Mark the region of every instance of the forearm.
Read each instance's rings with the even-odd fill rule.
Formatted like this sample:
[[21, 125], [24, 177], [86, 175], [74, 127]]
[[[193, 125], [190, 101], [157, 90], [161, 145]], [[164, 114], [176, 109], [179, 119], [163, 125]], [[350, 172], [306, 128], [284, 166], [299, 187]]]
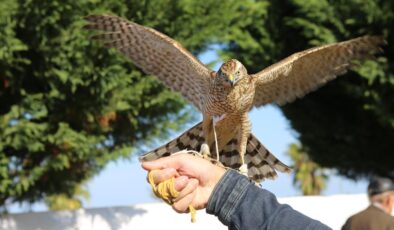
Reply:
[[285, 229], [331, 229], [321, 223], [306, 216], [294, 210], [288, 205], [279, 204], [274, 195], [268, 191], [260, 188], [256, 186], [245, 177], [230, 169], [220, 180], [212, 194], [208, 202], [207, 209], [207, 213], [216, 215], [223, 224], [227, 225], [231, 229], [274, 229], [278, 230]]

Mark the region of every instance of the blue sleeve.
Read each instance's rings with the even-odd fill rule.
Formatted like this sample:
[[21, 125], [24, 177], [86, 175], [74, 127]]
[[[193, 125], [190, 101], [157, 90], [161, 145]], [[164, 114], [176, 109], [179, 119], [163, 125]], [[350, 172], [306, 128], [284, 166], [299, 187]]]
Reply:
[[213, 214], [218, 217], [220, 221], [231, 229], [237, 230], [272, 229], [278, 230], [297, 229], [301, 230], [316, 229], [331, 229], [318, 221], [312, 219], [296, 211], [286, 204], [279, 204], [275, 196], [268, 191], [258, 187], [246, 178], [233, 170], [228, 170], [224, 175], [216, 186], [208, 202], [206, 210], [208, 214]]

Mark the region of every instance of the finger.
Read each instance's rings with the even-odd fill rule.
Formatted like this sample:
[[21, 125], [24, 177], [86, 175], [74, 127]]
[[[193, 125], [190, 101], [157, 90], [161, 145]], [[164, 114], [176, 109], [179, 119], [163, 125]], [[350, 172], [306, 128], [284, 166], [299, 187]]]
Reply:
[[191, 193], [190, 193], [187, 195], [182, 199], [174, 203], [172, 206], [175, 211], [179, 213], [185, 213], [189, 212], [189, 205], [191, 205], [196, 195], [197, 190], [195, 190]]
[[189, 179], [187, 184], [185, 188], [181, 190], [175, 200], [175, 202], [182, 200], [185, 197], [197, 189], [199, 182], [197, 179], [191, 178], [193, 179]]
[[[173, 177], [178, 176], [178, 175], [177, 171], [173, 168], [165, 168], [165, 169], [154, 171], [152, 176], [154, 184], [158, 184]], [[148, 176], [147, 178], [148, 182], [149, 182]]]
[[175, 188], [177, 191], [181, 191], [187, 186], [189, 179], [188, 177], [184, 176], [180, 176], [175, 178]]
[[181, 165], [181, 160], [184, 156], [181, 155], [188, 155], [186, 154], [179, 154], [173, 156], [163, 157], [159, 159], [152, 161], [143, 162], [142, 165], [142, 167], [146, 170], [160, 169], [167, 168], [173, 168], [178, 169]]

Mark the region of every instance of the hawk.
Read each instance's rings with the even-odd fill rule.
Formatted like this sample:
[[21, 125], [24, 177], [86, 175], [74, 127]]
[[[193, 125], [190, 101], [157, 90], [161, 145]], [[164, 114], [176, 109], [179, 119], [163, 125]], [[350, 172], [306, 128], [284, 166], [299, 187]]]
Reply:
[[385, 42], [381, 36], [365, 36], [346, 41], [313, 48], [296, 53], [277, 63], [254, 74], [249, 74], [242, 63], [234, 59], [229, 60], [222, 64], [217, 72], [210, 69], [184, 48], [178, 42], [155, 30], [124, 19], [116, 16], [102, 15], [94, 15], [85, 17], [89, 23], [84, 27], [88, 29], [103, 31], [92, 38], [104, 42], [107, 47], [114, 48], [129, 57], [135, 65], [148, 74], [154, 75], [168, 87], [174, 91], [178, 92], [195, 106], [203, 115], [202, 121], [172, 141], [144, 155], [140, 159], [144, 161], [153, 160], [184, 149], [190, 149], [197, 150], [204, 143], [208, 145], [211, 150], [211, 158], [217, 157], [226, 167], [237, 168], [252, 179], [258, 182], [266, 178], [276, 178], [276, 170], [288, 173], [290, 169], [280, 161], [261, 144], [251, 132], [251, 124], [248, 117], [248, 112], [254, 107], [259, 107], [270, 103], [285, 104], [305, 95], [347, 71], [352, 65], [353, 61], [372, 57], [376, 53], [381, 50], [380, 46]]

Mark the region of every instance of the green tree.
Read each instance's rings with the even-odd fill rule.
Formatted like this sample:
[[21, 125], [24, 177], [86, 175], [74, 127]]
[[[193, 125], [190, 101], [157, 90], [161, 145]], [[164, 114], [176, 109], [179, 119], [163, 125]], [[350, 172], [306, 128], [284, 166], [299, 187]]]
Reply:
[[82, 199], [87, 200], [90, 198], [89, 191], [87, 191], [85, 187], [84, 189], [82, 186], [76, 186], [74, 191], [70, 194], [61, 193], [53, 194], [44, 197], [44, 202], [50, 210], [58, 211], [61, 210], [74, 210], [78, 209], [82, 207]]
[[293, 162], [292, 168], [294, 173], [293, 184], [301, 191], [303, 195], [319, 195], [323, 191], [326, 186], [326, 182], [328, 175], [324, 168], [319, 165], [313, 161], [310, 160], [308, 155], [304, 149], [296, 144], [291, 144], [287, 153], [290, 157]]
[[131, 152], [140, 149], [143, 144], [166, 135], [179, 128], [193, 117], [195, 110], [186, 106], [180, 96], [166, 89], [151, 76], [147, 76], [121, 55], [114, 50], [108, 50], [97, 44], [90, 41], [88, 32], [81, 30], [84, 24], [83, 17], [95, 13], [110, 13], [122, 16], [141, 24], [153, 27], [174, 37], [195, 54], [200, 53], [211, 44], [227, 39], [220, 33], [227, 34], [233, 20], [239, 13], [240, 3], [234, 0], [221, 3], [214, 0], [207, 1], [175, 0], [101, 0], [93, 1], [55, 0], [51, 1], [31, 0], [2, 0], [0, 6], [0, 186], [0, 207], [13, 202], [34, 202], [45, 198], [47, 203], [56, 210], [64, 206], [77, 207], [79, 191], [82, 182], [86, 181], [102, 169], [109, 161], [130, 156]]
[[[366, 34], [383, 34], [390, 45], [394, 43], [394, 5], [393, 1], [373, 0], [328, 1], [274, 0], [217, 1], [171, 0], [85, 0], [77, 1], [1, 0], [0, 10], [0, 206], [13, 202], [23, 201], [32, 202], [43, 199], [57, 207], [51, 197], [60, 196], [73, 200], [81, 185], [104, 167], [109, 161], [129, 156], [131, 152], [140, 149], [142, 145], [168, 134], [192, 118], [195, 112], [177, 95], [166, 89], [151, 76], [147, 76], [114, 50], [107, 50], [89, 40], [89, 34], [80, 29], [84, 24], [82, 17], [94, 13], [111, 13], [125, 17], [138, 23], [153, 27], [175, 38], [196, 55], [212, 44], [224, 45], [225, 50], [222, 54], [224, 58], [232, 57], [241, 60], [251, 72], [255, 72], [293, 53], [313, 46], [347, 39]], [[394, 130], [393, 107], [393, 60], [394, 50], [391, 45], [385, 47], [385, 53], [375, 61], [368, 61], [353, 71], [304, 98], [282, 108], [284, 113], [300, 136], [300, 142], [311, 158], [324, 167], [335, 168], [343, 175], [354, 177], [376, 174], [388, 175], [392, 171]]]
[[232, 40], [223, 55], [226, 58], [231, 56], [241, 60], [252, 73], [257, 71], [294, 53], [318, 45], [345, 40], [368, 34], [383, 35], [388, 43], [383, 54], [373, 61], [366, 61], [345, 75], [314, 92], [281, 108], [285, 115], [290, 121], [291, 125], [298, 133], [303, 148], [308, 149], [308, 153], [311, 159], [324, 167], [337, 169], [339, 173], [351, 178], [357, 178], [373, 175], [381, 175], [394, 177], [393, 169], [394, 157], [392, 153], [394, 146], [394, 50], [393, 46], [394, 42], [394, 1], [372, 0], [363, 1], [357, 0], [344, 1], [312, 0], [289, 0], [267, 1], [255, 1], [260, 7], [255, 17], [248, 22], [242, 21], [239, 26], [239, 32], [233, 32], [230, 36]]

